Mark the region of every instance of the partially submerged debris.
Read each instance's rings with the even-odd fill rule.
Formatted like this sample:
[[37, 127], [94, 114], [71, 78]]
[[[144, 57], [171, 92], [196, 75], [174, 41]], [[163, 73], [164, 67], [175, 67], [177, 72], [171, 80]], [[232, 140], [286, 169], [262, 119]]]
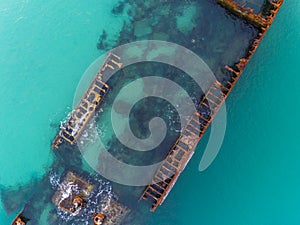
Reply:
[[62, 210], [71, 214], [78, 214], [81, 209], [84, 208], [93, 188], [93, 185], [89, 184], [88, 182], [77, 176], [73, 173], [72, 172], [68, 172], [65, 178], [62, 182], [58, 189], [55, 193], [52, 199], [53, 203], [59, 207]]

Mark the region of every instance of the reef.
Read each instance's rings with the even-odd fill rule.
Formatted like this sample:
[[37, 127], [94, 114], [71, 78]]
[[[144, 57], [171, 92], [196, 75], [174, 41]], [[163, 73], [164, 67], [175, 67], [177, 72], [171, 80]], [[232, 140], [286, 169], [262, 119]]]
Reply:
[[[151, 211], [155, 211], [158, 206], [162, 204], [175, 184], [179, 176], [193, 155], [195, 148], [255, 52], [278, 12], [283, 2], [282, 0], [270, 0], [264, 2], [259, 12], [230, 0], [202, 1], [140, 1], [127, 0], [119, 2], [112, 10], [115, 15], [126, 12], [131, 18], [131, 22], [125, 22], [118, 39], [110, 42], [106, 31], [102, 31], [97, 46], [101, 50], [109, 50], [113, 47], [139, 40], [160, 40], [174, 42], [191, 50], [204, 59], [216, 76], [217, 80], [213, 82], [206, 92], [201, 91], [195, 82], [184, 72], [172, 67], [158, 63], [141, 63], [123, 68], [122, 55], [111, 52], [99, 70], [91, 84], [68, 119], [59, 130], [57, 135], [52, 143], [56, 160], [51, 167], [51, 171], [45, 175], [28, 198], [23, 210], [17, 215], [12, 224], [16, 225], [33, 224], [138, 224], [144, 220], [142, 210], [138, 202], [139, 197], [151, 202]], [[145, 138], [149, 136], [148, 121], [155, 116], [162, 115], [163, 119], [168, 122], [170, 130], [165, 141], [160, 148], [145, 154], [136, 153], [130, 149], [122, 146], [116, 137], [111, 137], [107, 144], [109, 148], [109, 152], [118, 159], [132, 165], [148, 164], [164, 160], [154, 174], [150, 184], [145, 187], [129, 187], [111, 182], [96, 174], [86, 165], [76, 145], [79, 139], [88, 140], [82, 137], [91, 119], [96, 117], [96, 123], [100, 123], [106, 107], [112, 104], [117, 94], [114, 90], [118, 90], [135, 79], [154, 74], [173, 80], [186, 90], [190, 96], [196, 108], [185, 127], [180, 127], [178, 115], [174, 113], [175, 109], [162, 100], [146, 99], [138, 103], [133, 109], [130, 116], [131, 126], [136, 137]], [[8, 212], [14, 211], [19, 207], [18, 203], [9, 203], [8, 195], [2, 195]], [[115, 107], [120, 117], [129, 105], [123, 98], [119, 103], [122, 107]], [[103, 77], [115, 70], [119, 70], [112, 78], [104, 82]], [[105, 158], [101, 158], [101, 154], [95, 157], [99, 168]], [[25, 192], [17, 194], [16, 201], [21, 201]], [[112, 91], [108, 92], [111, 87]]]

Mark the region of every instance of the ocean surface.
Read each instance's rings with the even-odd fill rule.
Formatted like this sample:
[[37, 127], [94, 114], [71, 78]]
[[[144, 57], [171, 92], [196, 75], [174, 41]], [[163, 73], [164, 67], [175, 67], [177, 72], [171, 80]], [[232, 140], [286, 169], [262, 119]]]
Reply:
[[[286, 0], [276, 19], [238, 82], [226, 101], [227, 111], [227, 126], [223, 144], [217, 157], [211, 166], [203, 172], [199, 172], [198, 166], [209, 135], [206, 134], [198, 146], [195, 154], [165, 202], [154, 214], [148, 214], [142, 225], [224, 225], [300, 225], [300, 106], [299, 90], [300, 84], [299, 68], [300, 50], [300, 2], [296, 0]], [[50, 148], [51, 142], [57, 131], [57, 127], [62, 119], [71, 111], [75, 91], [83, 73], [104, 51], [100, 50], [98, 40], [105, 29], [109, 43], [117, 39], [125, 21], [131, 21], [126, 13], [112, 13], [112, 9], [118, 4], [118, 0], [60, 1], [0, 0], [0, 144], [0, 188], [1, 192], [39, 182], [56, 158]], [[9, 225], [18, 210], [7, 215], [0, 201], [0, 225]], [[27, 199], [20, 199], [19, 211], [25, 203]], [[193, 10], [185, 10], [185, 14], [194, 13]]]

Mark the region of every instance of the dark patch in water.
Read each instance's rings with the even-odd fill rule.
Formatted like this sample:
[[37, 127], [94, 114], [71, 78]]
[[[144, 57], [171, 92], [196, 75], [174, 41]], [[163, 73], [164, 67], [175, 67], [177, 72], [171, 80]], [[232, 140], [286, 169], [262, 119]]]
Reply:
[[8, 215], [10, 215], [16, 212], [22, 208], [25, 203], [31, 198], [34, 193], [39, 182], [37, 179], [32, 179], [28, 184], [24, 185], [17, 185], [13, 187], [2, 187], [0, 188], [1, 198], [5, 211]]
[[114, 7], [111, 11], [112, 14], [122, 14], [124, 10], [126, 3], [123, 1], [119, 1]]

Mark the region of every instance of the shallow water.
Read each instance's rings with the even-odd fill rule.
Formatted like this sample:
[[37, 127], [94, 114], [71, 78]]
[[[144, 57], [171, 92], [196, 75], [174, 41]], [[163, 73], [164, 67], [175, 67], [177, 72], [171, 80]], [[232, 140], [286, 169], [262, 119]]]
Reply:
[[[300, 184], [299, 171], [299, 134], [298, 129], [300, 122], [297, 116], [300, 110], [300, 102], [297, 95], [300, 82], [297, 63], [300, 49], [299, 32], [300, 21], [299, 17], [300, 5], [297, 1], [287, 0], [254, 57], [227, 100], [228, 116], [226, 136], [220, 153], [209, 169], [201, 173], [197, 169], [205, 143], [205, 139], [200, 143], [194, 157], [180, 178], [166, 201], [153, 215], [147, 213], [143, 224], [290, 224], [298, 224], [300, 220], [299, 204], [300, 200], [299, 188]], [[104, 28], [113, 40], [123, 26], [123, 19], [128, 20], [127, 16], [111, 14], [111, 10], [117, 1], [95, 1], [76, 3], [69, 1], [59, 2], [54, 0], [50, 3], [22, 1], [10, 2], [0, 2], [0, 20], [5, 25], [0, 27], [0, 73], [2, 85], [0, 102], [1, 106], [0, 115], [1, 124], [0, 128], [1, 156], [0, 186], [1, 192], [10, 187], [24, 185], [33, 179], [41, 179], [52, 163], [54, 158], [49, 146], [60, 120], [71, 110], [74, 92], [83, 73], [90, 63], [102, 53], [95, 47]], [[9, 224], [13, 215], [6, 215], [0, 203], [0, 224]], [[207, 62], [211, 66], [218, 62]], [[209, 7], [204, 3], [199, 6]], [[215, 54], [221, 49], [220, 45]]]

